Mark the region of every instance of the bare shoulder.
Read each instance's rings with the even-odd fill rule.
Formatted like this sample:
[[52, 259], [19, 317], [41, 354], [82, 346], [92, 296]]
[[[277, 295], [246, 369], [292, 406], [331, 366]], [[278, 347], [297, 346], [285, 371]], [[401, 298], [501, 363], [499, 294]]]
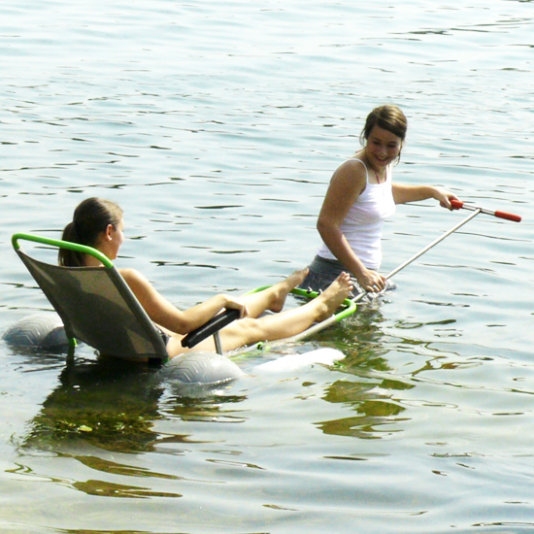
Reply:
[[359, 194], [364, 190], [367, 182], [367, 176], [366, 169], [363, 163], [355, 159], [349, 159], [344, 162], [337, 168], [332, 177], [331, 183], [334, 187], [343, 189], [353, 191]]
[[352, 158], [345, 161], [337, 168], [336, 172], [347, 172], [366, 175], [366, 168], [364, 164], [360, 159]]
[[134, 284], [148, 284], [148, 281], [145, 276], [135, 269], [129, 268], [124, 269], [119, 269], [119, 272], [123, 278], [129, 285]]

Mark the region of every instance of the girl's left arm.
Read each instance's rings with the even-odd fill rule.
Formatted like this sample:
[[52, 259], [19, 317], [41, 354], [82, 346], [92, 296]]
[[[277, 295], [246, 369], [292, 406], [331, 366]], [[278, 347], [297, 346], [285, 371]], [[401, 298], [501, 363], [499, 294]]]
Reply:
[[451, 192], [443, 188], [432, 186], [420, 185], [413, 185], [394, 183], [392, 186], [394, 200], [395, 204], [403, 204], [409, 202], [413, 202], [420, 201], [432, 198], [438, 201], [442, 207], [452, 209], [450, 201], [453, 199], [458, 200], [457, 196]]
[[183, 311], [177, 308], [159, 293], [143, 275], [134, 269], [121, 269], [120, 273], [151, 319], [157, 324], [179, 334], [186, 334], [201, 326], [225, 308], [238, 309], [243, 317], [247, 312], [245, 305], [238, 299], [223, 294], [215, 296], [202, 303]]

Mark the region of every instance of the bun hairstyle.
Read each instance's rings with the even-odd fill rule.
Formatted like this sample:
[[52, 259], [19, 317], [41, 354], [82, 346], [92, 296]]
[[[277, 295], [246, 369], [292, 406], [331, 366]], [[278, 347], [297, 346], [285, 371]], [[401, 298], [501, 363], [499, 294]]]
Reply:
[[[123, 211], [118, 205], [110, 201], [94, 197], [91, 197], [81, 202], [74, 211], [73, 220], [64, 229], [62, 236], [62, 240], [87, 246], [95, 247], [101, 234], [107, 229], [110, 224], [116, 228], [122, 219]], [[60, 248], [58, 256], [59, 265], [71, 267], [80, 267], [85, 265], [84, 259], [84, 255], [78, 252]]]
[[[387, 104], [378, 107], [371, 111], [367, 117], [364, 127], [360, 135], [360, 141], [363, 147], [375, 126], [386, 130], [400, 138], [403, 143], [407, 133], [408, 123], [407, 118], [399, 107], [391, 104]], [[397, 161], [397, 163], [400, 159], [400, 152]]]

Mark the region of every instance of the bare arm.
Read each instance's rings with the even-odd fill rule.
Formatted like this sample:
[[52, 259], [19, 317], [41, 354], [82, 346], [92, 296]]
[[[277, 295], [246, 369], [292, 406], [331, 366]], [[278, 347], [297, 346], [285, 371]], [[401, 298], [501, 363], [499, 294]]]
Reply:
[[226, 295], [217, 295], [204, 302], [185, 311], [179, 310], [160, 294], [156, 290], [142, 274], [132, 268], [120, 270], [122, 276], [149, 316], [155, 323], [179, 334], [186, 334], [201, 326], [225, 308], [239, 309], [242, 315], [246, 314], [246, 307], [238, 300]]
[[458, 199], [455, 195], [445, 189], [438, 187], [422, 185], [413, 185], [394, 183], [392, 187], [395, 204], [403, 204], [409, 202], [414, 202], [433, 198], [439, 202], [441, 206], [446, 208], [451, 209], [450, 199]]
[[352, 205], [363, 191], [366, 185], [366, 174], [364, 166], [358, 161], [347, 161], [336, 170], [331, 181], [320, 212], [317, 224], [317, 228], [324, 242], [332, 253], [357, 280], [360, 285], [367, 291], [373, 291], [375, 285], [381, 290], [385, 285], [385, 278], [377, 273], [367, 269], [351, 248], [341, 229], [341, 225]]

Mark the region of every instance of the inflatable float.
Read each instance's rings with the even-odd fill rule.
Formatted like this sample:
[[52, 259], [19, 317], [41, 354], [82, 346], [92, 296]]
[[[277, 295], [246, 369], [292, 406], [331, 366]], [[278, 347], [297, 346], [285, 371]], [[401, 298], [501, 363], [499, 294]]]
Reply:
[[3, 334], [2, 339], [12, 346], [19, 347], [24, 347], [45, 350], [57, 350], [68, 349], [69, 343], [65, 332], [63, 324], [58, 314], [54, 312], [46, 313], [33, 314], [18, 321], [8, 328]]
[[[174, 358], [165, 363], [158, 372], [166, 380], [178, 385], [213, 387], [223, 385], [234, 381], [247, 374], [267, 374], [291, 372], [308, 367], [315, 364], [330, 365], [346, 357], [341, 351], [331, 348], [320, 348], [306, 352], [282, 355], [278, 358], [256, 365], [246, 373], [229, 356], [213, 353], [192, 351], [181, 357]], [[53, 312], [31, 315], [16, 322], [5, 331], [2, 338], [8, 345], [14, 347], [48, 351], [67, 351], [69, 347], [69, 342], [59, 315]]]

